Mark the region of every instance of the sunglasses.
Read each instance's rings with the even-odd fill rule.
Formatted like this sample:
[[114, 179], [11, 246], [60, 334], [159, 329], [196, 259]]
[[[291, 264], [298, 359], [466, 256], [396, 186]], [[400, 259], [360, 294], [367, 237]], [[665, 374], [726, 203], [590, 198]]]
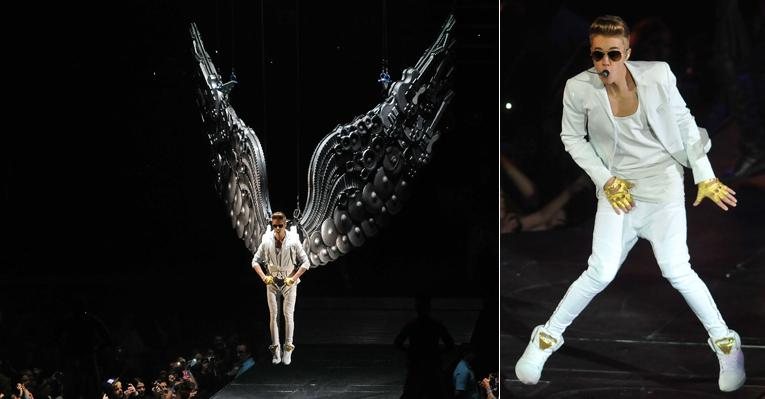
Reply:
[[271, 226], [273, 226], [273, 228], [281, 228], [285, 226], [282, 224], [275, 224]]
[[598, 50], [594, 50], [591, 54], [592, 59], [597, 62], [603, 59], [606, 54], [611, 61], [619, 61], [622, 57], [622, 52], [618, 50], [612, 50], [605, 52]]

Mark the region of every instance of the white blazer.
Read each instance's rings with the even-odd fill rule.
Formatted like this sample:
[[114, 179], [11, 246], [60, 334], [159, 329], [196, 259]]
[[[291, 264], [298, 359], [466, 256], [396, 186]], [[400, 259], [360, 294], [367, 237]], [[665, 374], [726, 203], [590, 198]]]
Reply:
[[261, 242], [253, 258], [252, 262], [253, 266], [257, 263], [266, 268], [271, 275], [279, 278], [283, 278], [291, 275], [297, 266], [309, 269], [310, 265], [307, 256], [297, 233], [294, 229], [288, 230], [280, 252], [277, 254], [273, 230], [269, 227], [262, 237]]
[[[650, 128], [663, 146], [678, 163], [692, 170], [695, 184], [715, 176], [706, 154], [712, 146], [705, 128], [699, 128], [676, 87], [676, 79], [666, 62], [627, 61], [626, 65], [636, 82], [639, 100], [646, 115]], [[591, 178], [599, 191], [613, 175], [611, 169], [619, 138], [615, 120], [604, 85], [597, 74], [584, 71], [567, 81], [564, 93], [561, 138], [566, 150], [574, 160]]]

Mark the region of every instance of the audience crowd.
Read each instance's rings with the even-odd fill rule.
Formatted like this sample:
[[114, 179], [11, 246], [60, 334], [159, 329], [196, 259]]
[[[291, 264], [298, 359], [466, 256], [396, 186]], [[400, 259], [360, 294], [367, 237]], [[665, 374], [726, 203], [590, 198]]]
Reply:
[[[104, 375], [100, 385], [95, 378], [90, 387], [82, 387], [83, 391], [74, 391], [65, 386], [69, 380], [61, 371], [47, 372], [40, 368], [17, 370], [9, 363], [0, 361], [0, 399], [54, 399], [87, 398], [94, 392], [93, 387], [100, 388], [100, 399], [203, 399], [211, 397], [219, 390], [256, 364], [247, 344], [241, 342], [235, 334], [228, 339], [218, 336], [213, 337], [212, 345], [203, 350], [191, 349], [189, 359], [177, 357], [154, 375], [118, 373], [114, 375]], [[473, 398], [490, 399], [499, 397], [499, 387], [496, 371], [480, 377], [473, 373], [475, 356], [472, 350], [461, 349], [459, 362], [448, 361], [449, 356], [445, 356], [443, 375], [452, 377], [442, 379], [443, 386], [453, 388], [454, 398]], [[433, 397], [450, 397], [438, 395]]]
[[[196, 327], [196, 331], [185, 328], [180, 334], [176, 333], [170, 320], [136, 322], [137, 318], [130, 314], [104, 322], [96, 313], [87, 311], [90, 307], [82, 299], [74, 299], [71, 314], [54, 322], [59, 327], [47, 334], [31, 337], [27, 330], [18, 330], [22, 335], [9, 334], [14, 329], [5, 329], [0, 334], [0, 342], [17, 344], [0, 346], [0, 399], [207, 399], [252, 367], [272, 367], [263, 337], [246, 336], [238, 332], [249, 328], [228, 326], [219, 323], [216, 328], [204, 323]], [[407, 386], [424, 384], [414, 391], [435, 394], [434, 398], [495, 398], [499, 396], [496, 364], [493, 360], [496, 348], [485, 345], [488, 338], [475, 331], [494, 330], [478, 319], [471, 342], [456, 346], [444, 326], [429, 317], [429, 306], [418, 306], [418, 319], [404, 328], [391, 349], [397, 348], [407, 352]], [[442, 344], [431, 351], [420, 350], [424, 335], [432, 334], [433, 326], [440, 326]], [[411, 378], [414, 364], [435, 364], [434, 379]], [[422, 359], [424, 353], [435, 357], [431, 363]], [[259, 358], [266, 359], [262, 364], [256, 364]], [[29, 325], [36, 323], [28, 319]]]
[[[102, 367], [95, 365], [94, 372], [86, 372], [81, 376], [66, 375], [63, 371], [46, 371], [40, 368], [16, 370], [12, 364], [0, 360], [0, 399], [48, 399], [90, 397], [98, 388], [102, 391], [98, 394], [103, 399], [140, 399], [144, 398], [169, 399], [209, 398], [224, 386], [253, 366], [255, 362], [248, 345], [244, 343], [235, 334], [226, 339], [219, 335], [213, 338], [210, 346], [204, 349], [190, 349], [188, 358], [178, 356], [154, 374], [138, 371], [123, 355], [125, 350], [118, 346], [114, 348], [112, 358]], [[90, 377], [85, 381], [77, 381], [82, 376]]]

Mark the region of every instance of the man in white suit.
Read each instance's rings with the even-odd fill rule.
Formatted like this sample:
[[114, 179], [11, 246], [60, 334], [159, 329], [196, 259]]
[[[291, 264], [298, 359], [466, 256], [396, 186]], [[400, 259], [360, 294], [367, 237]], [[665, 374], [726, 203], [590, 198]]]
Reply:
[[675, 77], [665, 62], [629, 62], [629, 29], [621, 18], [613, 16], [597, 17], [590, 27], [590, 40], [594, 71], [585, 71], [568, 80], [564, 94], [561, 138], [567, 151], [578, 165], [591, 177], [597, 189], [598, 206], [594, 225], [592, 250], [587, 269], [570, 287], [548, 321], [533, 330], [530, 341], [515, 370], [520, 381], [527, 384], [537, 384], [546, 359], [563, 344], [563, 333], [590, 301], [610, 283], [638, 238], [647, 239], [651, 244], [662, 274], [683, 296], [710, 335], [709, 345], [717, 354], [720, 365], [719, 386], [722, 391], [732, 391], [741, 387], [745, 381], [744, 362], [739, 334], [728, 328], [706, 286], [690, 266], [687, 246], [683, 178], [683, 166], [691, 168], [698, 191], [694, 207], [707, 197], [724, 210], [736, 206], [735, 192], [716, 179], [706, 153], [710, 146], [706, 132], [698, 128], [677, 89]]
[[[291, 355], [295, 347], [293, 343], [294, 323], [294, 313], [297, 291], [300, 276], [309, 269], [310, 265], [297, 233], [286, 229], [287, 218], [283, 212], [276, 212], [272, 214], [271, 225], [272, 230], [265, 233], [252, 261], [253, 268], [267, 287], [267, 298], [270, 316], [270, 321], [269, 325], [272, 339], [272, 344], [269, 348], [273, 355], [272, 360], [273, 364], [283, 363], [288, 366], [291, 362]], [[282, 353], [280, 342], [278, 321], [279, 317], [278, 296], [283, 297], [283, 312], [285, 323], [285, 344]], [[268, 275], [262, 270], [265, 265]]]

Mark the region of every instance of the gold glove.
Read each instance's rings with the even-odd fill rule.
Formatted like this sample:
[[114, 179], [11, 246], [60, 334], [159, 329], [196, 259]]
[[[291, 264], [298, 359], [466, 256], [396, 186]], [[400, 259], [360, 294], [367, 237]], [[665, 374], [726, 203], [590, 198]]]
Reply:
[[693, 205], [696, 206], [706, 197], [725, 210], [727, 209], [723, 202], [724, 202], [732, 206], [736, 206], [737, 201], [735, 197], [735, 191], [732, 190], [716, 178], [701, 181], [698, 185], [698, 191], [696, 199]]
[[611, 183], [606, 185], [604, 189], [607, 199], [617, 213], [619, 215], [619, 210], [623, 210], [626, 214], [634, 205], [634, 201], [629, 191], [634, 185], [634, 184], [616, 177], [613, 177]]
[[295, 284], [295, 280], [293, 278], [289, 277], [288, 277], [284, 279], [286, 286], [291, 286]]
[[270, 285], [274, 283], [274, 279], [273, 276], [269, 275], [267, 275], [263, 280], [266, 285]]

